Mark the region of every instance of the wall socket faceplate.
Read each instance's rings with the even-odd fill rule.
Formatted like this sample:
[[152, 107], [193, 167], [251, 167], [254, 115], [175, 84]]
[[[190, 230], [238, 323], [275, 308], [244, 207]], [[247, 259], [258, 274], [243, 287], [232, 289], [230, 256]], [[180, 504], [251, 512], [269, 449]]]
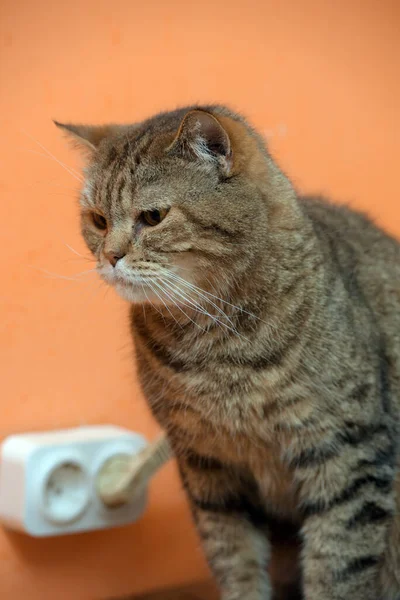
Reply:
[[134, 456], [147, 445], [145, 438], [139, 434], [122, 428], [111, 426], [90, 426], [73, 429], [13, 435], [3, 441], [1, 449], [0, 478], [0, 521], [7, 527], [25, 532], [37, 537], [58, 535], [114, 527], [134, 522], [141, 516], [146, 504], [146, 491], [142, 492], [131, 501], [119, 507], [107, 508], [96, 493], [96, 477], [104, 463], [112, 457], [120, 455]]

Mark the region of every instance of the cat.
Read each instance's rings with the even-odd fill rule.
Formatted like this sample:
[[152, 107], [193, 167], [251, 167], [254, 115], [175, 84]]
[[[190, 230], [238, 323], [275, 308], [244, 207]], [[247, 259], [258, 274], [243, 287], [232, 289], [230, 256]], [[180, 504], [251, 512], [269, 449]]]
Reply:
[[160, 114], [134, 125], [87, 126], [55, 123], [89, 152], [80, 202], [83, 237], [97, 261], [99, 275], [130, 303], [138, 376], [152, 412], [167, 433], [207, 559], [224, 600], [260, 600], [302, 598], [309, 600], [400, 600], [400, 546], [398, 440], [400, 393], [400, 244], [360, 214], [317, 197], [301, 197], [273, 159], [260, 135], [239, 115], [222, 106], [192, 106]]

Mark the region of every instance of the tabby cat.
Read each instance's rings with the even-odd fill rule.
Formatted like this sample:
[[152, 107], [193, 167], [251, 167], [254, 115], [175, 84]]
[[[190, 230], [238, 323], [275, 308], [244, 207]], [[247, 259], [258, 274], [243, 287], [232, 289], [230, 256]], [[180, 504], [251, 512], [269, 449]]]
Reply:
[[194, 106], [160, 114], [138, 124], [95, 127], [57, 124], [90, 152], [80, 201], [83, 237], [97, 261], [99, 275], [131, 304], [131, 322], [140, 381], [152, 411], [170, 439], [207, 558], [224, 600], [260, 600], [302, 598], [309, 600], [400, 600], [400, 486], [397, 445], [400, 402], [400, 245], [363, 216], [318, 198], [299, 196], [270, 155], [261, 137], [238, 115], [221, 106]]

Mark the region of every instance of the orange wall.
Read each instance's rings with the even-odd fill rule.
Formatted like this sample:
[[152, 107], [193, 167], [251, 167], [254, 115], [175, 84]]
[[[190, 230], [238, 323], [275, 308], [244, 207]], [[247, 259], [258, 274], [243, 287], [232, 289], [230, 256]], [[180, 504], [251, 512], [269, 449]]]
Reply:
[[[0, 105], [1, 291], [1, 387], [0, 436], [25, 430], [110, 422], [134, 428], [154, 437], [156, 431], [133, 377], [125, 306], [90, 273], [74, 280], [74, 275], [92, 266], [71, 252], [64, 243], [86, 254], [79, 236], [75, 192], [78, 182], [53, 161], [38, 154], [43, 152], [29, 135], [41, 142], [62, 161], [77, 168], [80, 159], [66, 147], [50, 118], [94, 122], [137, 120], [159, 110], [194, 101], [225, 101], [246, 113], [269, 138], [273, 149], [300, 189], [326, 192], [366, 209], [394, 232], [400, 233], [398, 178], [400, 149], [400, 39], [398, 34], [400, 7], [397, 0], [257, 0], [217, 2], [111, 0], [72, 0], [51, 3], [44, 0], [1, 0], [0, 9]], [[0, 531], [0, 596], [6, 600], [94, 600], [191, 578], [206, 573], [172, 464], [158, 477], [152, 488], [151, 507], [141, 522], [127, 529], [38, 541]], [[73, 278], [69, 280], [46, 275], [46, 271]]]

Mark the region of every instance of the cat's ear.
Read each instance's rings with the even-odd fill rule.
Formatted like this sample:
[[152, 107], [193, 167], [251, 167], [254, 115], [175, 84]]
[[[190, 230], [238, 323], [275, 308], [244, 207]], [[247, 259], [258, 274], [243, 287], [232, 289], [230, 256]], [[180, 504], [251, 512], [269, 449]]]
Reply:
[[232, 166], [232, 151], [230, 139], [228, 134], [216, 117], [209, 113], [201, 110], [193, 110], [186, 114], [182, 121], [177, 134], [174, 140], [168, 150], [182, 153], [187, 157], [218, 164], [226, 174], [229, 174]]
[[116, 132], [119, 126], [111, 125], [91, 126], [76, 124], [64, 124], [54, 120], [54, 124], [70, 137], [79, 146], [91, 152], [95, 151], [102, 140]]

